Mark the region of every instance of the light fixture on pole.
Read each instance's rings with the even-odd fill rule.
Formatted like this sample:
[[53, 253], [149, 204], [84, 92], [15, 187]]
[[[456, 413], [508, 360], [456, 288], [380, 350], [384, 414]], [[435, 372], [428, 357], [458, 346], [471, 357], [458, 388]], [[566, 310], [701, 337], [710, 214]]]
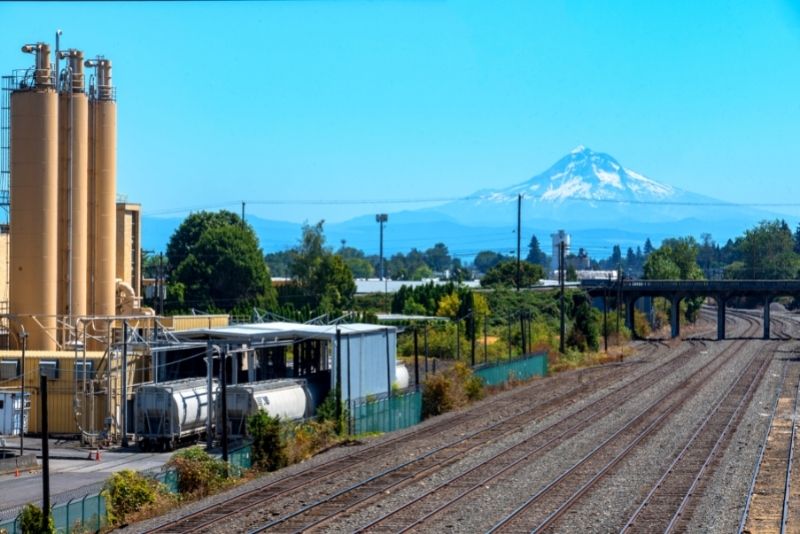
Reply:
[[380, 226], [380, 246], [379, 269], [379, 276], [380, 280], [384, 280], [384, 262], [383, 243], [384, 225], [388, 220], [388, 215], [384, 213], [376, 215], [376, 222], [378, 222]]

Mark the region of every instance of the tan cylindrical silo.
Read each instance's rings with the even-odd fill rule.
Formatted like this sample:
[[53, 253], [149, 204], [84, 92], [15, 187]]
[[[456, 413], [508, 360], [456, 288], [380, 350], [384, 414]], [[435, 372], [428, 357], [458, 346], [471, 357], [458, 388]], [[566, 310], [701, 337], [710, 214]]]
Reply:
[[[66, 84], [61, 88], [59, 99], [59, 271], [58, 314], [66, 317], [71, 325], [75, 324], [74, 317], [86, 314], [87, 283], [88, 197], [88, 101], [84, 91], [83, 52], [76, 50], [67, 50], [59, 54], [61, 59], [68, 59]], [[69, 334], [65, 332], [64, 341], [71, 341]]]
[[24, 46], [23, 51], [37, 53], [37, 65], [33, 85], [23, 90], [15, 90], [11, 94], [10, 168], [11, 172], [10, 195], [10, 286], [9, 305], [11, 313], [19, 316], [28, 336], [28, 348], [34, 350], [54, 350], [56, 346], [57, 247], [58, 145], [58, 98], [51, 81], [49, 69], [49, 46], [42, 44]]
[[111, 62], [104, 59], [86, 61], [86, 65], [97, 67], [97, 88], [89, 103], [89, 252], [88, 302], [90, 315], [115, 315], [116, 281], [116, 105], [111, 87]]

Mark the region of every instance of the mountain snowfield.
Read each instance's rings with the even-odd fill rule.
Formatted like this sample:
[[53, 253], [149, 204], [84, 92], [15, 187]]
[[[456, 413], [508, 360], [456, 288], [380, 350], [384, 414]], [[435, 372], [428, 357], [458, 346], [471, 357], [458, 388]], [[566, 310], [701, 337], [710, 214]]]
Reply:
[[[385, 244], [386, 256], [416, 248], [423, 250], [439, 242], [447, 244], [451, 252], [468, 261], [481, 249], [508, 252], [516, 246], [517, 198], [522, 195], [523, 246], [527, 245], [531, 234], [536, 234], [544, 249], [548, 248], [550, 234], [562, 228], [572, 235], [573, 248], [585, 247], [594, 257], [607, 257], [613, 245], [637, 248], [648, 238], [657, 246], [664, 237], [710, 234], [719, 243], [738, 236], [761, 220], [779, 218], [776, 214], [724, 202], [677, 188], [626, 167], [610, 155], [580, 145], [542, 173], [522, 182], [506, 187], [487, 188], [457, 200], [424, 209], [389, 212]], [[336, 248], [341, 240], [370, 254], [378, 253], [378, 231], [373, 214], [367, 214], [339, 223], [325, 224], [327, 243]], [[296, 244], [300, 236], [300, 224], [248, 216], [266, 252], [283, 250]], [[143, 243], [146, 249], [164, 250], [168, 239], [182, 219], [145, 218], [143, 226]]]
[[594, 152], [582, 145], [574, 149], [545, 172], [522, 183], [510, 187], [504, 190], [481, 195], [488, 201], [503, 202], [514, 199], [519, 193], [535, 199], [556, 203], [574, 199], [605, 201], [654, 201], [674, 197], [678, 190], [668, 185], [660, 183], [621, 165], [612, 157], [606, 154]]

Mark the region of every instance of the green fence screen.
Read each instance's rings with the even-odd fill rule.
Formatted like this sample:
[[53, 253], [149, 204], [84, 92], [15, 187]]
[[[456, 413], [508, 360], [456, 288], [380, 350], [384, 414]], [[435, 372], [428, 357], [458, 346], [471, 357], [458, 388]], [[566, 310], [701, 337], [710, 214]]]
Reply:
[[525, 356], [519, 359], [491, 364], [482, 365], [474, 368], [474, 374], [481, 378], [487, 386], [493, 386], [500, 385], [506, 382], [511, 378], [522, 380], [530, 378], [534, 376], [545, 376], [547, 372], [547, 353], [538, 353]]
[[358, 399], [352, 402], [350, 410], [351, 420], [351, 433], [360, 434], [370, 432], [387, 432], [405, 428], [418, 424], [421, 419], [421, 391], [408, 391], [403, 393], [386, 397], [373, 399], [369, 398]]
[[[99, 494], [91, 494], [78, 499], [73, 499], [65, 503], [61, 503], [52, 507], [52, 513], [56, 529], [58, 533], [68, 534], [73, 533], [94, 532], [98, 531], [107, 524], [107, 514], [105, 498]], [[22, 530], [17, 517], [4, 523], [0, 523], [0, 532], [4, 531], [10, 534], [21, 534]]]

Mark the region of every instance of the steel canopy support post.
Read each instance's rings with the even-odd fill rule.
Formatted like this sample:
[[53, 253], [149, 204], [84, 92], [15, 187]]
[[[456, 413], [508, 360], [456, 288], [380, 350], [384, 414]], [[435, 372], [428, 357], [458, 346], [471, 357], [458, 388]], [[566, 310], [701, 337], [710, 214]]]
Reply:
[[671, 300], [671, 337], [676, 338], [680, 336], [680, 307], [681, 297], [678, 295], [673, 295], [670, 300]]
[[414, 346], [414, 358], [415, 386], [415, 390], [419, 391], [419, 362], [418, 339], [418, 330], [416, 326], [414, 326], [413, 334], [414, 336], [413, 340]]
[[121, 382], [122, 396], [122, 420], [121, 424], [122, 434], [122, 447], [129, 447], [128, 436], [128, 428], [127, 424], [128, 412], [128, 386], [127, 382], [128, 356], [127, 350], [128, 346], [128, 325], [127, 321], [123, 321], [123, 337], [122, 360]]
[[40, 374], [40, 404], [42, 431], [42, 473], [43, 501], [42, 510], [43, 514], [42, 521], [42, 532], [49, 532], [50, 502], [49, 452], [49, 440], [48, 415], [47, 376], [44, 374]]
[[341, 367], [342, 360], [341, 359], [341, 330], [337, 328], [336, 333], [336, 378], [335, 389], [336, 407], [335, 411], [336, 417], [336, 428], [337, 434], [341, 434], [342, 398], [341, 380], [342, 376]]
[[207, 368], [207, 407], [206, 430], [206, 441], [207, 449], [210, 450], [213, 444], [212, 425], [213, 403], [213, 346], [210, 338], [207, 342], [206, 358]]
[[228, 421], [227, 414], [227, 363], [228, 351], [226, 346], [225, 351], [220, 354], [220, 371], [221, 393], [221, 422], [222, 458], [225, 463], [227, 477], [228, 464], [228, 430], [227, 426]]

